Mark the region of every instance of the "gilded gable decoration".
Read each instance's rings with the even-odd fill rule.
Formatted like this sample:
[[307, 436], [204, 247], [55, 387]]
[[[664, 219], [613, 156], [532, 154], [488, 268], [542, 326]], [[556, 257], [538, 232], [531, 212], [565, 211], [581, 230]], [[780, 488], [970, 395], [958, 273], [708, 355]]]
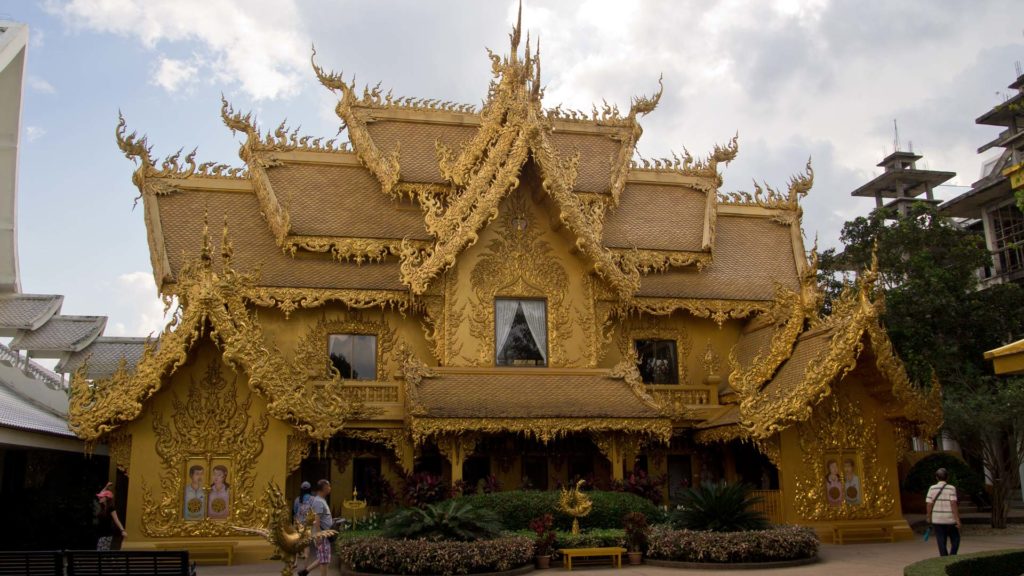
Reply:
[[346, 317], [329, 319], [323, 316], [304, 333], [300, 338], [293, 355], [293, 364], [298, 367], [304, 367], [309, 378], [313, 380], [329, 380], [335, 385], [341, 385], [342, 377], [331, 364], [328, 347], [328, 339], [331, 334], [361, 334], [376, 336], [376, 381], [388, 380], [388, 364], [391, 359], [396, 337], [395, 331], [385, 319], [375, 320], [366, 319], [356, 312]]
[[[237, 394], [237, 377], [230, 382], [224, 378], [221, 362], [216, 358], [210, 362], [201, 378], [191, 377], [191, 383], [184, 401], [175, 394], [172, 405], [172, 416], [166, 422], [162, 413], [155, 411], [153, 415], [153, 430], [156, 437], [155, 450], [162, 464], [160, 475], [161, 498], [154, 499], [143, 474], [143, 532], [149, 537], [190, 536], [234, 536], [234, 529], [223, 520], [229, 518], [233, 524], [252, 525], [258, 523], [263, 512], [256, 505], [254, 486], [256, 462], [263, 450], [263, 438], [269, 424], [266, 414], [253, 418], [250, 414], [253, 396], [250, 392], [240, 401]], [[197, 462], [212, 474], [212, 463], [217, 462], [229, 472], [229, 491], [223, 511], [224, 519], [215, 519], [219, 514], [197, 512], [186, 508], [190, 503], [184, 499], [190, 466]], [[213, 503], [212, 489], [204, 490], [202, 501]], [[189, 519], [189, 512], [200, 518], [195, 520]]]
[[86, 364], [72, 377], [69, 407], [69, 425], [74, 432], [89, 443], [95, 442], [104, 434], [138, 417], [146, 400], [163, 387], [165, 380], [187, 362], [190, 350], [204, 335], [213, 338], [221, 348], [226, 363], [245, 370], [251, 388], [267, 399], [269, 415], [288, 422], [317, 440], [327, 440], [349, 420], [367, 412], [362, 403], [328, 387], [308, 385], [307, 367], [295, 364], [288, 365], [277, 350], [268, 348], [260, 325], [255, 315], [246, 308], [243, 295], [255, 285], [255, 275], [237, 272], [230, 267], [231, 247], [226, 228], [222, 242], [222, 266], [219, 272], [214, 270], [208, 228], [204, 225], [203, 247], [200, 257], [183, 267], [177, 282], [179, 307], [159, 338], [159, 346], [148, 345], [134, 372], [121, 369], [109, 379], [89, 381]]
[[[540, 227], [529, 221], [525, 201], [520, 192], [509, 197], [509, 209], [504, 212], [501, 222], [502, 233], [495, 236], [470, 273], [470, 283], [476, 300], [470, 302], [471, 310], [469, 317], [472, 335], [479, 344], [477, 364], [483, 366], [495, 365], [495, 299], [501, 297], [545, 298], [547, 305], [547, 333], [549, 366], [575, 366], [581, 364], [581, 357], [569, 358], [563, 343], [572, 330], [573, 322], [570, 302], [564, 297], [569, 275], [553, 256], [550, 244], [541, 237]], [[526, 222], [525, 226], [516, 226], [516, 220]]]
[[261, 307], [275, 307], [282, 311], [287, 319], [296, 309], [309, 309], [321, 307], [330, 302], [337, 302], [355, 310], [377, 308], [382, 309], [394, 309], [404, 313], [414, 305], [408, 293], [389, 290], [296, 288], [251, 286], [244, 291], [245, 300]]

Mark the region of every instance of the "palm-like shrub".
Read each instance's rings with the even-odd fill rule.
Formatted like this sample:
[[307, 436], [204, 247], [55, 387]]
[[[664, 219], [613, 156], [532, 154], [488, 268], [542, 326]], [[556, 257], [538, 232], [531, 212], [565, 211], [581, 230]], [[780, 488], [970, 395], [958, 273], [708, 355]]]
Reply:
[[456, 541], [474, 541], [494, 538], [500, 535], [503, 528], [497, 515], [490, 510], [472, 507], [468, 503], [455, 500], [429, 505], [422, 508], [407, 508], [396, 513], [384, 524], [383, 535], [390, 538], [407, 539], [423, 538]]
[[723, 532], [762, 530], [768, 527], [768, 523], [762, 513], [751, 508], [762, 501], [760, 497], [750, 495], [749, 490], [746, 486], [738, 484], [723, 484], [707, 484], [702, 487], [685, 491], [680, 501], [680, 507], [672, 513], [671, 522], [677, 528]]

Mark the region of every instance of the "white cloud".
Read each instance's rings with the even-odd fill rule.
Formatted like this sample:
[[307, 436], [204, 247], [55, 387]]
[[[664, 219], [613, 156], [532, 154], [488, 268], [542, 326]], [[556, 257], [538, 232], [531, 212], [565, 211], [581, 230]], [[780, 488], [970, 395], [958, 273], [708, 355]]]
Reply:
[[25, 134], [26, 138], [29, 143], [37, 141], [41, 138], [46, 134], [46, 130], [40, 127], [36, 126], [26, 126], [25, 130]]
[[160, 58], [152, 79], [152, 83], [160, 86], [170, 92], [175, 92], [184, 85], [193, 82], [198, 72], [198, 67], [194, 64], [181, 60], [163, 57]]
[[119, 296], [124, 313], [128, 317], [114, 322], [110, 329], [113, 335], [145, 336], [151, 334], [159, 334], [166, 324], [164, 312], [164, 304], [157, 295], [152, 273], [137, 271], [119, 275], [116, 284], [116, 292]]
[[[70, 27], [134, 37], [149, 49], [171, 44], [202, 47], [202, 71], [223, 82], [235, 82], [255, 100], [272, 99], [291, 95], [296, 91], [299, 80], [308, 70], [308, 52], [311, 41], [305, 36], [297, 7], [293, 0], [85, 0], [47, 3], [47, 10], [60, 15]], [[158, 73], [156, 81], [167, 80], [177, 87], [186, 68], [175, 68], [161, 55], [158, 70], [167, 71], [167, 77]], [[198, 67], [188, 77], [200, 74]]]
[[44, 79], [39, 77], [30, 75], [27, 79], [27, 84], [33, 91], [46, 94], [52, 94], [56, 92], [54, 86]]

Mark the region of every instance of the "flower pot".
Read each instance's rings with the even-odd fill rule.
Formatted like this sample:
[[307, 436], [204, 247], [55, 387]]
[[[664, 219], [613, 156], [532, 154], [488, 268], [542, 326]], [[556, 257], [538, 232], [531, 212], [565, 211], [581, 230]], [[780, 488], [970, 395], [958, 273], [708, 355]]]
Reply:
[[630, 565], [640, 565], [642, 562], [642, 552], [638, 551], [634, 552], [635, 551], [631, 551], [627, 553]]
[[550, 567], [550, 555], [536, 555], [535, 558], [536, 565], [538, 569], [546, 569]]

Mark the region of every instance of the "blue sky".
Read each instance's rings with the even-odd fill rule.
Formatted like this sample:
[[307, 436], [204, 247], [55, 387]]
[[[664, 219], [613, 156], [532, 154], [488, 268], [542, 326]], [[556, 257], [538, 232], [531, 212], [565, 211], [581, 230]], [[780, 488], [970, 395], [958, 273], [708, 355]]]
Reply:
[[[64, 314], [109, 314], [108, 334], [142, 335], [160, 328], [162, 319], [151, 274], [141, 206], [133, 208], [132, 164], [118, 150], [113, 137], [119, 109], [132, 129], [147, 134], [157, 156], [198, 146], [198, 159], [238, 164], [238, 140], [220, 123], [220, 93], [239, 110], [253, 110], [264, 126], [285, 120], [310, 135], [333, 137], [338, 129], [331, 93], [319, 86], [308, 65], [309, 47], [316, 43], [319, 63], [403, 94], [476, 103], [485, 95], [490, 73], [484, 47], [504, 52], [515, 7], [511, 1], [418, 2], [414, 1], [156, 0], [53, 0], [40, 3], [0, 0], [0, 17], [29, 24], [31, 34], [22, 124], [19, 193], [19, 246], [23, 292], [65, 294]], [[958, 186], [977, 180], [983, 158], [973, 151], [996, 135], [995, 129], [975, 126], [972, 120], [997, 102], [1015, 75], [1013, 62], [1024, 60], [1024, 2], [864, 2], [723, 0], [716, 2], [531, 1], [524, 4], [524, 26], [541, 39], [547, 104], [587, 109], [604, 98], [627, 109], [630, 95], [653, 92], [662, 73], [666, 90], [660, 108], [644, 119], [643, 156], [664, 156], [684, 148], [701, 156], [739, 131], [740, 155], [725, 171], [725, 190], [750, 190], [752, 178], [780, 187], [813, 156], [817, 184], [805, 202], [804, 229], [810, 241], [817, 235], [823, 246], [835, 245], [843, 221], [869, 210], [873, 202], [850, 198], [847, 193], [877, 174], [876, 164], [893, 146], [892, 119], [899, 119], [901, 140], [925, 155], [926, 167], [958, 171]], [[963, 189], [946, 188], [944, 198]]]

